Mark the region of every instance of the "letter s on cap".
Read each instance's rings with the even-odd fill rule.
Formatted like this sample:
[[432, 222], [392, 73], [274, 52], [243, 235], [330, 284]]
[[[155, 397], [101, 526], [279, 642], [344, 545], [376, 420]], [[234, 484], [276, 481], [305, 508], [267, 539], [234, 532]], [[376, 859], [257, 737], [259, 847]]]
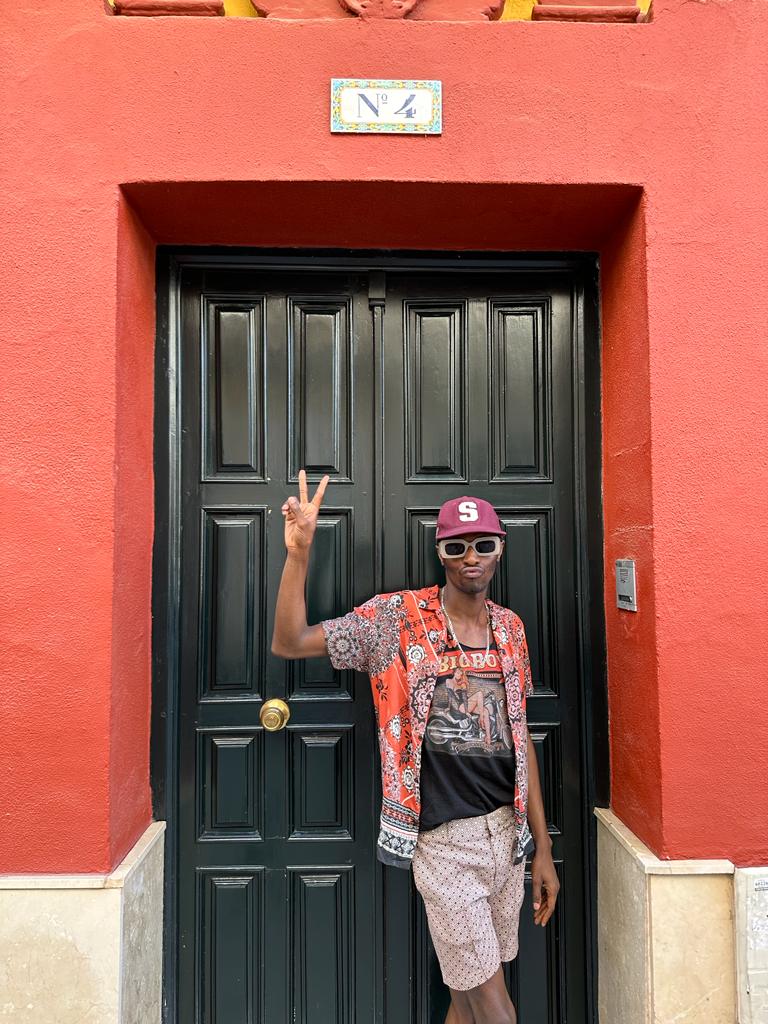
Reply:
[[465, 501], [460, 503], [458, 507], [459, 515], [459, 520], [462, 522], [474, 522], [478, 520], [479, 515], [476, 503], [469, 501]]

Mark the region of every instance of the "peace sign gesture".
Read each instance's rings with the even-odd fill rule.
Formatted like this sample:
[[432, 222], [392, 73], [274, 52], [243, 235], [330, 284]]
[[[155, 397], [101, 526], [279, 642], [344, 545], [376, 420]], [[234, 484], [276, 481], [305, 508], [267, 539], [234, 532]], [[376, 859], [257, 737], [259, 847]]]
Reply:
[[299, 473], [299, 498], [292, 496], [283, 504], [281, 510], [285, 520], [285, 542], [288, 553], [307, 553], [313, 541], [319, 511], [329, 479], [328, 475], [323, 476], [311, 501], [308, 498], [306, 471], [302, 469]]

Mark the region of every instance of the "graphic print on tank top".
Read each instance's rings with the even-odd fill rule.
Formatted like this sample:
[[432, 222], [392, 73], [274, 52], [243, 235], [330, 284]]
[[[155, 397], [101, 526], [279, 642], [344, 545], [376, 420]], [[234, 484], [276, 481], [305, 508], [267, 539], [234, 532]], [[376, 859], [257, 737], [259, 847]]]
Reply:
[[486, 659], [485, 648], [465, 647], [466, 655], [458, 647], [449, 645], [443, 654], [426, 725], [421, 754], [421, 830], [428, 830], [448, 820], [484, 814], [514, 801], [515, 766], [514, 747], [499, 659], [495, 647], [491, 648]]

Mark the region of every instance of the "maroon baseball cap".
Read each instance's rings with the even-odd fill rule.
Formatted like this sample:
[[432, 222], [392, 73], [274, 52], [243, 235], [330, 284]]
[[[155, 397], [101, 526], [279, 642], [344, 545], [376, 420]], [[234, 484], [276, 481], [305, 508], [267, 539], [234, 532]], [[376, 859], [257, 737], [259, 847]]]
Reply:
[[489, 502], [475, 497], [464, 496], [446, 501], [439, 510], [436, 535], [437, 540], [473, 533], [506, 536], [506, 532], [503, 528], [495, 510]]

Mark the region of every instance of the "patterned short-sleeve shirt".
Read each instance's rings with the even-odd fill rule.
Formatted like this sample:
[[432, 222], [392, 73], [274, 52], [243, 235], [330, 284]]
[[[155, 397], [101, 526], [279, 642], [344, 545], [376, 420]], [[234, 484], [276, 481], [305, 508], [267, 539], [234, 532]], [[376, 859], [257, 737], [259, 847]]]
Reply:
[[[438, 586], [378, 595], [345, 615], [322, 623], [331, 662], [338, 669], [351, 669], [370, 674], [381, 761], [383, 799], [377, 853], [379, 861], [406, 869], [410, 867], [419, 831], [421, 745], [442, 655], [447, 643], [447, 628], [439, 600]], [[529, 654], [522, 620], [515, 612], [488, 601], [492, 630], [499, 653], [515, 750], [516, 772], [514, 807], [517, 837], [516, 863], [533, 850], [533, 841], [527, 822], [528, 779], [526, 701], [533, 690]]]

